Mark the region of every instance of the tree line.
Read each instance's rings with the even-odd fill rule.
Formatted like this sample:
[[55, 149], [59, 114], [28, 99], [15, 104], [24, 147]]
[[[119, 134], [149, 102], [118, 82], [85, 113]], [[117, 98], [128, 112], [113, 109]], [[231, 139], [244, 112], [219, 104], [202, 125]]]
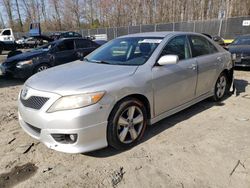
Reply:
[[58, 31], [90, 28], [109, 27], [115, 27], [135, 25], [159, 23], [178, 22], [196, 20], [202, 20], [224, 18], [230, 17], [250, 15], [250, 0], [167, 0], [1, 0], [0, 5], [3, 11], [0, 12], [0, 27], [11, 27], [17, 32], [23, 32], [28, 31], [31, 22], [40, 22], [43, 31]]

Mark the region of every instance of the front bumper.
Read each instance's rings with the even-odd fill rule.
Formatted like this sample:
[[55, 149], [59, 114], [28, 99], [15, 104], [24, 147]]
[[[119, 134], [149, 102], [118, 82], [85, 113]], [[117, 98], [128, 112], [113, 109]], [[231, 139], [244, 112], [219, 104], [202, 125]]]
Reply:
[[31, 65], [25, 66], [21, 68], [14, 67], [10, 66], [12, 67], [5, 66], [0, 64], [0, 75], [2, 75], [3, 76], [9, 74], [7, 75], [11, 75], [15, 78], [18, 78], [25, 79], [33, 75], [33, 66]]
[[[72, 110], [62, 111], [51, 113], [46, 112], [49, 107], [61, 96], [56, 94], [38, 91], [34, 90], [30, 88], [28, 94], [32, 96], [45, 96], [50, 98], [43, 107], [39, 110], [37, 110], [25, 107], [19, 99], [18, 110], [19, 122], [24, 131], [34, 138], [40, 141], [50, 148], [59, 151], [69, 153], [82, 153], [91, 151], [106, 147], [108, 145], [106, 137], [107, 119], [107, 110], [102, 106], [98, 104], [79, 109]], [[53, 134], [77, 134], [77, 140], [73, 143], [66, 143], [58, 141], [53, 137]]]

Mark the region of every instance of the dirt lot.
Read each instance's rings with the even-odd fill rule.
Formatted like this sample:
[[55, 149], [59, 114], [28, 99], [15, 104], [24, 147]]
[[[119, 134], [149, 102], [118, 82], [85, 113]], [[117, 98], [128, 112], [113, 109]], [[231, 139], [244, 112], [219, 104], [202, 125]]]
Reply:
[[235, 72], [236, 78], [235, 82], [237, 93], [220, 103], [214, 103], [208, 100], [199, 103], [148, 128], [144, 140], [137, 146], [127, 151], [119, 152], [109, 148], [86, 154], [64, 154], [49, 149], [29, 136], [19, 127], [17, 117], [17, 96], [23, 82], [12, 79], [0, 78], [0, 187], [8, 187], [12, 186], [21, 187], [139, 187], [178, 187], [182, 188], [205, 187], [250, 187], [250, 83], [250, 71], [241, 71]]

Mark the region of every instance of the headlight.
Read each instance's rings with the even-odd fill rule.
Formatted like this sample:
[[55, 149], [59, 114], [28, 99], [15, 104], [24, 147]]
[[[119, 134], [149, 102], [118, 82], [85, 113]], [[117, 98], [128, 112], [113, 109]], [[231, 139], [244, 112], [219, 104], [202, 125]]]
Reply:
[[101, 100], [102, 97], [104, 96], [105, 92], [96, 92], [94, 93], [83, 94], [77, 95], [67, 96], [59, 98], [49, 109], [47, 112], [51, 113], [52, 112], [58, 111], [75, 109], [85, 107], [96, 103]]
[[32, 60], [28, 60], [26, 61], [22, 61], [18, 63], [17, 63], [16, 67], [19, 68], [20, 68], [24, 65], [32, 65], [33, 64]]

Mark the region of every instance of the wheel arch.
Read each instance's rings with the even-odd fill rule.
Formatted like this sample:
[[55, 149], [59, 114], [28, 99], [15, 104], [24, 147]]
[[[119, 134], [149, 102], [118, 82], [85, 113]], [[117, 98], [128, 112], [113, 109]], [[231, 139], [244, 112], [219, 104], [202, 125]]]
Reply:
[[233, 81], [233, 75], [234, 71], [232, 67], [231, 69], [225, 69], [219, 74], [225, 73], [227, 77], [229, 84], [228, 84], [230, 87]]
[[144, 105], [146, 109], [148, 117], [147, 115], [147, 119], [150, 120], [152, 116], [151, 112], [151, 108], [150, 103], [148, 99], [145, 95], [141, 94], [130, 94], [126, 96], [117, 101], [113, 107], [110, 114], [109, 115], [108, 120], [110, 120], [111, 115], [113, 112], [113, 111], [118, 104], [123, 101], [127, 99], [132, 98], [136, 99], [142, 102]]

